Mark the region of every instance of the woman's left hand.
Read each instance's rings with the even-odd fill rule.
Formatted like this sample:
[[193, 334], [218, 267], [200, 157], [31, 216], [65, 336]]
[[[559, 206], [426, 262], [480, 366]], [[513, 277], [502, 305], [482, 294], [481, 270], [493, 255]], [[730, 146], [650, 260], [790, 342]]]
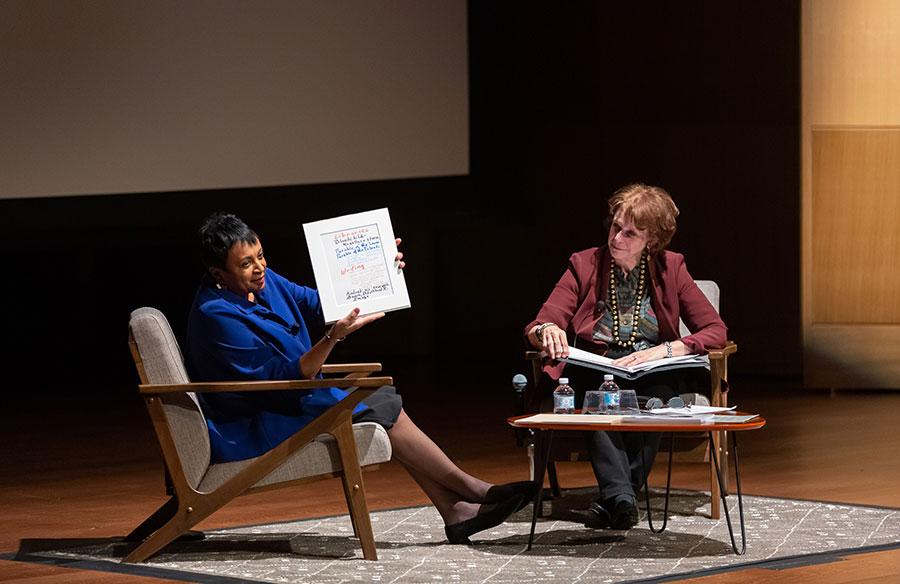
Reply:
[[[645, 362], [666, 358], [668, 354], [668, 350], [664, 343], [642, 351], [638, 351], [615, 360], [612, 363], [613, 365], [631, 367], [638, 365]], [[685, 345], [680, 341], [671, 341], [672, 352], [672, 356], [678, 356], [687, 354]]]
[[333, 324], [330, 330], [330, 335], [333, 340], [343, 340], [347, 335], [372, 322], [385, 316], [385, 312], [381, 312], [364, 315], [360, 315], [361, 310], [357, 307], [352, 310], [349, 314]]
[[[395, 258], [396, 266], [399, 269], [403, 269], [406, 264], [402, 259], [403, 257], [403, 253], [398, 251], [398, 252]], [[395, 242], [398, 248], [402, 240], [401, 238], [396, 238]]]

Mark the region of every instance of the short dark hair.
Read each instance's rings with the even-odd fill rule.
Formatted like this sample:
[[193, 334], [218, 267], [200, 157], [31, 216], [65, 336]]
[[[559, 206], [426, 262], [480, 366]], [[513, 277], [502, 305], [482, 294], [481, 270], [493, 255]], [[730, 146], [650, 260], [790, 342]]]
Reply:
[[245, 223], [239, 218], [233, 214], [217, 211], [208, 216], [201, 225], [199, 232], [201, 251], [201, 258], [206, 268], [213, 267], [224, 268], [226, 263], [229, 251], [234, 244], [242, 242], [252, 246], [258, 239], [257, 234]]

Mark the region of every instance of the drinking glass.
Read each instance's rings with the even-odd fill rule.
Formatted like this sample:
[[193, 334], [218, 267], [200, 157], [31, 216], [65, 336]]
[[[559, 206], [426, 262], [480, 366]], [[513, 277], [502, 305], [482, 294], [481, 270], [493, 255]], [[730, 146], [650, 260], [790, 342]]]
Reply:
[[596, 390], [585, 391], [585, 393], [582, 410], [582, 414], [602, 414], [606, 412], [605, 404], [603, 400], [603, 396], [601, 392]]
[[621, 389], [618, 391], [619, 397], [619, 409], [620, 413], [629, 414], [639, 414], [639, 407], [637, 397], [635, 390]]

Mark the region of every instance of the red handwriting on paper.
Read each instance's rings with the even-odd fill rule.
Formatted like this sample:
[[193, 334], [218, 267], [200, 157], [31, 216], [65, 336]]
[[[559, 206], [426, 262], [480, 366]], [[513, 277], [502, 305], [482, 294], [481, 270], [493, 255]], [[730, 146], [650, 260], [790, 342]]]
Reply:
[[369, 227], [363, 227], [346, 232], [343, 231], [334, 233], [334, 244], [345, 243], [345, 244], [355, 240], [364, 238], [369, 232]]
[[340, 273], [342, 276], [359, 270], [364, 270], [366, 269], [364, 264], [360, 264], [358, 265], [350, 266], [346, 268], [341, 268]]

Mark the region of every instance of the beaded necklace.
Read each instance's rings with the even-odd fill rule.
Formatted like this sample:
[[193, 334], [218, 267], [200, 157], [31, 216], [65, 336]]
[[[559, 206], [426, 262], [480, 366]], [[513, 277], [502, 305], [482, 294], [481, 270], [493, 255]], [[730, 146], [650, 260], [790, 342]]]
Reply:
[[647, 258], [647, 253], [645, 252], [641, 255], [638, 287], [636, 293], [633, 323], [632, 329], [628, 341], [623, 343], [620, 337], [620, 317], [617, 302], [617, 298], [615, 281], [616, 277], [615, 270], [615, 261], [611, 262], [609, 285], [609, 294], [613, 324], [612, 331], [614, 340], [616, 344], [624, 348], [633, 347], [636, 338], [638, 326], [640, 319], [641, 305], [645, 294]]

